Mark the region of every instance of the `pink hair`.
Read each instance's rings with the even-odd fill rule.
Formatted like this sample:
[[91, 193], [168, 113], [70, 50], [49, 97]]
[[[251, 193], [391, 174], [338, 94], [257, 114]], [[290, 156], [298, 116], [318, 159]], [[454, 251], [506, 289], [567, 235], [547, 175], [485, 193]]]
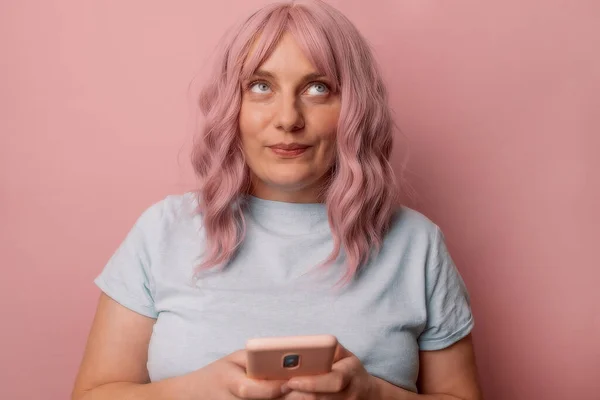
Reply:
[[[249, 173], [240, 144], [238, 118], [241, 102], [241, 81], [248, 78], [273, 51], [283, 33], [288, 32], [293, 36], [315, 67], [336, 85], [331, 89], [340, 93], [342, 105], [336, 135], [337, 151], [336, 160], [328, 186], [324, 189], [323, 200], [327, 206], [329, 222], [334, 240], [334, 249], [323, 265], [329, 264], [337, 259], [343, 249], [347, 270], [343, 279], [347, 281], [379, 250], [390, 224], [397, 200], [397, 188], [389, 159], [392, 147], [393, 122], [387, 100], [387, 92], [368, 44], [350, 21], [334, 8], [319, 0], [307, 0], [271, 4], [257, 11], [227, 35], [219, 49], [217, 69], [201, 92], [199, 104], [205, 120], [201, 142], [195, 146], [192, 158], [194, 168], [200, 180], [198, 196], [208, 242], [208, 252], [200, 268], [210, 268], [227, 262], [232, 258], [245, 235], [244, 206], [243, 199], [249, 188]], [[249, 56], [249, 47], [256, 42], [256, 50]]]

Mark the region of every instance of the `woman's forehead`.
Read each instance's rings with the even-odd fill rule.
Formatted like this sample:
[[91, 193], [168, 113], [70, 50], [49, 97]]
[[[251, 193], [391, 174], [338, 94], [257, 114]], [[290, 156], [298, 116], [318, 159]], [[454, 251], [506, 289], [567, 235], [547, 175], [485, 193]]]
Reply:
[[[316, 68], [292, 35], [286, 32], [275, 45], [274, 49], [258, 66], [252, 73], [254, 75], [262, 75], [266, 77], [277, 78], [284, 78], [287, 76], [292, 76], [323, 75], [323, 73]], [[252, 53], [249, 53], [249, 57], [252, 57]]]

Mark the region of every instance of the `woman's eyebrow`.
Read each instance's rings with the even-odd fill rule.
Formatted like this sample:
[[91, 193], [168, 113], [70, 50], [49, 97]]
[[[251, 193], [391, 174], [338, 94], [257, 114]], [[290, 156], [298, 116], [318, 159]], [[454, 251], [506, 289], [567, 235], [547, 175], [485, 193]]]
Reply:
[[275, 78], [275, 76], [271, 73], [267, 71], [259, 69], [260, 70], [257, 70], [251, 75], [257, 77], [271, 78]]
[[[323, 74], [318, 72], [313, 72], [304, 76], [301, 80], [302, 82], [306, 82], [312, 80], [325, 78], [327, 77]], [[268, 71], [259, 69], [252, 74], [252, 76], [257, 77], [276, 79], [275, 75]]]

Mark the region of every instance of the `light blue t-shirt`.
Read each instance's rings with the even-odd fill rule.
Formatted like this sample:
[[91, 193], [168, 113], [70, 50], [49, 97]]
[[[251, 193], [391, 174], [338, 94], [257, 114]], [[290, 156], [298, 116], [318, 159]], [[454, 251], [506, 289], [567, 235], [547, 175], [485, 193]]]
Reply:
[[321, 334], [333, 334], [347, 348], [360, 358], [368, 372], [398, 386], [415, 392], [419, 366], [419, 350], [434, 350], [446, 348], [467, 335], [474, 326], [468, 296], [463, 282], [448, 252], [439, 228], [420, 213], [405, 207], [399, 209], [385, 238], [381, 252], [365, 266], [350, 285], [337, 290], [334, 285], [346, 270], [342, 259], [325, 269], [314, 270], [331, 252], [333, 243], [325, 206], [321, 204], [300, 204], [277, 202], [250, 197], [245, 215], [247, 227], [246, 238], [234, 259], [223, 270], [206, 273], [195, 281], [192, 275], [206, 247], [201, 215], [196, 213], [197, 201], [193, 193], [183, 195], [170, 196], [146, 210], [95, 281], [102, 291], [125, 307], [148, 317], [156, 318], [148, 351], [148, 369], [151, 380], [155, 381], [192, 372], [243, 347], [248, 338], [267, 336]]

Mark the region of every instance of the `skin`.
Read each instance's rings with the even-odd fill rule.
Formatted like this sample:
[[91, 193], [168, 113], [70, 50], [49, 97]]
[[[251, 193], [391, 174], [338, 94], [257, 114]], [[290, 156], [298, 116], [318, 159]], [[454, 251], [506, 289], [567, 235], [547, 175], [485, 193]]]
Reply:
[[[286, 382], [252, 380], [245, 377], [245, 352], [239, 351], [189, 374], [151, 383], [146, 366], [148, 348], [155, 320], [135, 313], [102, 293], [98, 306], [72, 396], [76, 400], [103, 399], [156, 400], [165, 399], [198, 400], [208, 398], [218, 400], [255, 399], [316, 400], [482, 400], [478, 384], [471, 336], [466, 337], [446, 349], [420, 353], [419, 394], [404, 390], [369, 374], [356, 356], [340, 345], [332, 372], [321, 376], [294, 378]], [[285, 36], [259, 70], [263, 72], [245, 84], [240, 117], [241, 140], [252, 175], [253, 194], [264, 199], [293, 202], [318, 202], [318, 193], [334, 160], [335, 133], [340, 107], [339, 95], [328, 90], [327, 81], [311, 76], [317, 72], [290, 36]], [[280, 143], [298, 142], [311, 147], [300, 156], [291, 158], [278, 156], [268, 146]]]
[[[317, 71], [298, 46], [291, 35], [285, 34], [276, 48], [250, 79], [242, 83], [243, 92], [239, 123], [242, 146], [251, 174], [252, 194], [261, 198], [289, 202], [317, 202], [319, 190], [335, 158], [335, 134], [341, 106], [340, 96], [330, 89], [331, 83]], [[294, 142], [310, 146], [301, 156], [292, 158], [280, 157], [268, 147], [278, 143], [289, 143]]]

